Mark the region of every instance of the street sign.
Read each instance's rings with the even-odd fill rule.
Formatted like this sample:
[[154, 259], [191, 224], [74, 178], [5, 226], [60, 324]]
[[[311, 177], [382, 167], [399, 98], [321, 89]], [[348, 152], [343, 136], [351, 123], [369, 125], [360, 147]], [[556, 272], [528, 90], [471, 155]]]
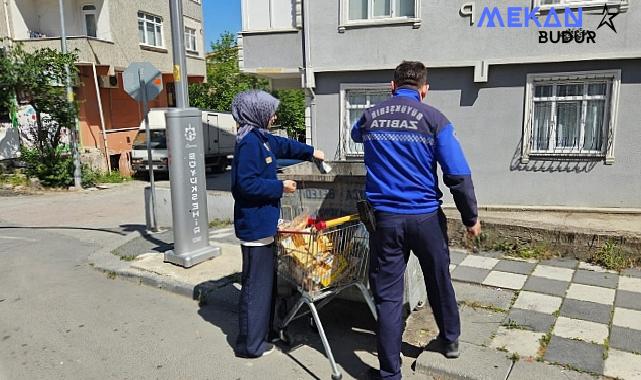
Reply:
[[134, 62], [129, 65], [123, 73], [123, 82], [124, 90], [134, 99], [140, 103], [143, 99], [143, 94], [141, 90], [144, 86], [146, 90], [146, 97], [147, 101], [151, 101], [157, 97], [163, 89], [162, 74], [158, 69], [148, 62]]
[[151, 227], [152, 231], [158, 232], [156, 210], [155, 186], [153, 158], [151, 147], [151, 134], [149, 125], [148, 114], [149, 109], [148, 105], [149, 101], [155, 99], [163, 89], [162, 78], [162, 73], [149, 62], [136, 62], [129, 65], [127, 69], [123, 72], [123, 83], [125, 91], [134, 99], [142, 104], [146, 133], [146, 141], [148, 156], [148, 169], [151, 192], [151, 211], [152, 216]]

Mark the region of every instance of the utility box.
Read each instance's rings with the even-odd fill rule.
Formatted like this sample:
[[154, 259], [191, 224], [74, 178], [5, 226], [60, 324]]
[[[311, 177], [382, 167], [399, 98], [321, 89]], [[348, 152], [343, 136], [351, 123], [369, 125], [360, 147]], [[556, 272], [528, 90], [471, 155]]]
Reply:
[[[293, 180], [297, 182], [297, 192], [284, 195], [281, 201], [281, 218], [290, 220], [302, 211], [316, 215], [322, 219], [326, 219], [358, 213], [356, 204], [358, 200], [364, 199], [364, 194], [366, 174], [363, 162], [353, 161], [342, 161], [338, 162], [329, 162], [333, 170], [328, 174], [321, 174], [315, 164], [309, 162], [305, 162], [284, 168], [279, 175], [280, 180]], [[405, 274], [405, 281], [404, 302], [410, 311], [425, 304], [427, 296], [425, 284], [419, 262], [415, 255], [411, 254]], [[349, 299], [359, 300], [363, 298], [357, 294]]]

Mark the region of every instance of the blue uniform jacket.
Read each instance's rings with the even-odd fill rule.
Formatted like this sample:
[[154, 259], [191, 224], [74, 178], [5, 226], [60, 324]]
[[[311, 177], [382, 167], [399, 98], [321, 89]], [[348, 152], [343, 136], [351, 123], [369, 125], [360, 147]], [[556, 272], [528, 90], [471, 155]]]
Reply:
[[437, 109], [421, 102], [418, 92], [412, 89], [401, 88], [396, 91], [393, 97], [376, 105], [363, 113], [362, 117], [352, 126], [351, 137], [356, 142], [363, 143], [367, 171], [366, 188], [366, 196], [375, 210], [400, 214], [422, 214], [436, 211], [440, 208], [442, 194], [438, 186], [437, 162], [441, 166], [444, 182], [449, 188], [465, 225], [473, 226], [477, 219], [477, 207], [470, 169], [450, 121]]
[[283, 158], [306, 160], [312, 160], [314, 148], [308, 145], [289, 139], [262, 133], [254, 129], [236, 144], [234, 157], [232, 165], [232, 194], [235, 200], [234, 211], [234, 224], [237, 237], [242, 241], [248, 242], [276, 235], [277, 225], [280, 214], [280, 200], [283, 194], [283, 182], [277, 179], [277, 166], [276, 159]]

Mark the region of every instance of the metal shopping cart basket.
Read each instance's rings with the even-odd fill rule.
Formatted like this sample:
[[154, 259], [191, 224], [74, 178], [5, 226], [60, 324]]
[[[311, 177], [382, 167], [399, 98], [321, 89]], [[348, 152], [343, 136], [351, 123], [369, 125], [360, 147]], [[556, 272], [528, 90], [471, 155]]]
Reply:
[[[283, 340], [288, 341], [286, 330], [288, 325], [294, 320], [307, 315], [310, 311], [332, 369], [332, 379], [337, 380], [342, 378], [335, 361], [317, 310], [328, 303], [331, 299], [344, 290], [353, 286], [360, 290], [376, 320], [376, 313], [373, 299], [366, 285], [369, 251], [369, 239], [366, 229], [357, 216], [348, 216], [341, 218], [333, 219], [325, 222], [311, 219], [300, 229], [281, 229], [277, 235], [278, 259], [278, 273], [280, 277], [294, 285], [300, 294], [300, 297], [294, 306], [287, 314], [280, 324], [280, 335]], [[309, 307], [309, 311], [299, 312], [304, 303]]]

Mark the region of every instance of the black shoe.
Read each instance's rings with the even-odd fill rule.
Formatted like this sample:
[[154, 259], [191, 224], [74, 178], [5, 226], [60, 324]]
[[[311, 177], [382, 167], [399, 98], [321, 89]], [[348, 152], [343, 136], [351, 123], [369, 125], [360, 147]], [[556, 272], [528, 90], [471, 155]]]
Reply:
[[453, 342], [447, 342], [440, 338], [436, 338], [428, 343], [428, 344], [425, 348], [426, 351], [435, 352], [443, 354], [446, 358], [450, 359], [454, 359], [460, 356], [459, 348], [459, 344], [458, 340]]
[[460, 354], [459, 349], [459, 344], [458, 340], [453, 342], [449, 342], [441, 341], [442, 347], [442, 352], [445, 357], [449, 359], [452, 359], [459, 358]]

